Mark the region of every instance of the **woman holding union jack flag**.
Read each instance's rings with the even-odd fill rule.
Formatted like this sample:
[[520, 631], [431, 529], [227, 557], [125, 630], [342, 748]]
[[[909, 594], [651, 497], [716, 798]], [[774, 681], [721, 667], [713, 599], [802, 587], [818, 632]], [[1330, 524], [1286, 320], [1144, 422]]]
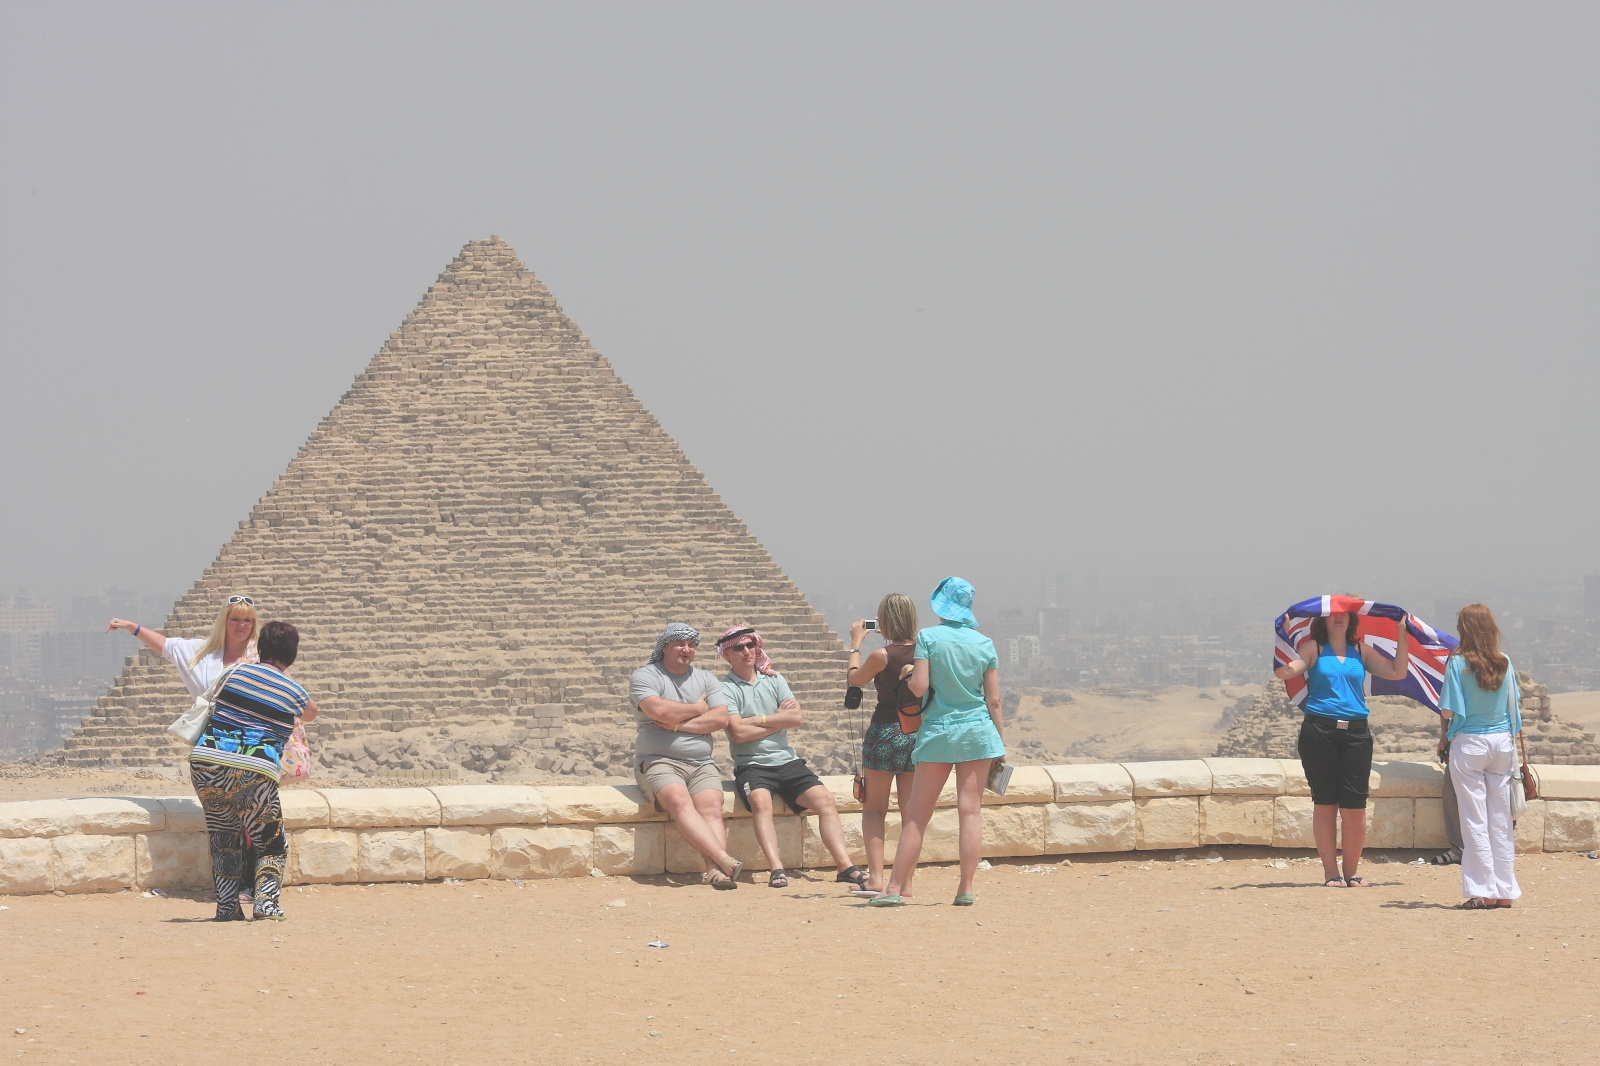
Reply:
[[[1283, 681], [1305, 676], [1304, 716], [1297, 747], [1312, 795], [1314, 836], [1323, 867], [1326, 887], [1368, 887], [1358, 870], [1367, 830], [1366, 811], [1373, 747], [1365, 697], [1367, 674], [1390, 681], [1406, 679], [1409, 662], [1409, 635], [1405, 615], [1397, 619], [1395, 656], [1388, 658], [1357, 638], [1358, 613], [1338, 609], [1312, 619], [1306, 637], [1296, 645], [1296, 656], [1273, 671]], [[1337, 844], [1342, 835], [1344, 864], [1341, 872]]]

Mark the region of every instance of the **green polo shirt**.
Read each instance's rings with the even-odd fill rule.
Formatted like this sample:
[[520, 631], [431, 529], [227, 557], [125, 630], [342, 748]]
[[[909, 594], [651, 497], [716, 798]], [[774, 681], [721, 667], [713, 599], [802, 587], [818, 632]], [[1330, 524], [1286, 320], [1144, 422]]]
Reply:
[[[723, 680], [722, 686], [730, 715], [737, 714], [744, 718], [755, 718], [775, 714], [783, 700], [794, 698], [791, 689], [781, 674], [770, 676], [757, 673], [753, 682], [746, 683], [731, 669]], [[749, 765], [779, 766], [799, 758], [790, 745], [785, 728], [759, 740], [747, 742], [729, 741], [736, 770]]]

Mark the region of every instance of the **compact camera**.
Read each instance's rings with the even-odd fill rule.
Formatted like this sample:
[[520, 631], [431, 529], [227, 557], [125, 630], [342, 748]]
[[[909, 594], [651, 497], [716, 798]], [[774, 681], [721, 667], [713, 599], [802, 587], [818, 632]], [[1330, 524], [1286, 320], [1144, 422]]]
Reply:
[[878, 621], [874, 618], [870, 618], [863, 621], [863, 629], [866, 631], [876, 631], [878, 628]]

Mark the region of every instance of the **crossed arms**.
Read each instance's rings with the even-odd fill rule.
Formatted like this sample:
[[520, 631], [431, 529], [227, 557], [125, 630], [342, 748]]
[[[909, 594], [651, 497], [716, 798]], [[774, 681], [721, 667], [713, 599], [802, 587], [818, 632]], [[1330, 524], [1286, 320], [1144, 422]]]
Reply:
[[693, 703], [681, 703], [658, 696], [649, 696], [640, 701], [638, 708], [647, 718], [666, 729], [693, 734], [708, 735], [727, 726], [729, 718], [726, 705], [709, 706], [705, 697]]

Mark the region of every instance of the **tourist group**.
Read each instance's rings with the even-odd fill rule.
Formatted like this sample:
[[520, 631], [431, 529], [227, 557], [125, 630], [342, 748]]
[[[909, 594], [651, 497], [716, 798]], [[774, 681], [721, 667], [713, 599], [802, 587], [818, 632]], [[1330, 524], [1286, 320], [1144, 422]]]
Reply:
[[[924, 835], [950, 773], [955, 774], [959, 833], [959, 882], [953, 904], [970, 907], [982, 850], [981, 795], [1003, 765], [1004, 749], [997, 657], [993, 642], [978, 631], [971, 584], [954, 575], [937, 584], [929, 603], [938, 625], [919, 629], [915, 603], [898, 591], [882, 598], [877, 617], [852, 624], [846, 680], [854, 699], [871, 682], [878, 704], [864, 731], [856, 794], [861, 803], [866, 866], [853, 864], [832, 794], [794, 749], [788, 732], [805, 724], [801, 708], [754, 627], [733, 624], [713, 644], [729, 668], [721, 678], [694, 665], [702, 635], [687, 623], [669, 623], [658, 636], [648, 662], [630, 677], [629, 699], [638, 716], [633, 768], [640, 789], [706, 862], [705, 882], [722, 891], [737, 888], [743, 864], [728, 852], [721, 771], [713, 760], [713, 736], [725, 730], [733, 760], [737, 800], [749, 810], [772, 887], [786, 887], [774, 820], [775, 803], [816, 815], [819, 833], [837, 868], [836, 879], [876, 908], [902, 906], [911, 895]], [[248, 893], [254, 917], [281, 920], [280, 891], [287, 850], [277, 785], [284, 774], [304, 772], [303, 724], [317, 717], [317, 705], [287, 673], [298, 655], [296, 627], [278, 620], [259, 627], [252, 597], [230, 596], [206, 640], [169, 637], [123, 618], [110, 621], [174, 664], [189, 692], [213, 706], [190, 754], [191, 775], [208, 824], [218, 921], [242, 920]], [[1464, 908], [1508, 907], [1521, 894], [1515, 879], [1511, 789], [1517, 765], [1512, 738], [1521, 730], [1515, 675], [1488, 607], [1463, 607], [1457, 622], [1461, 640], [1448, 659], [1439, 696], [1441, 757], [1448, 753], [1451, 790], [1459, 810]], [[1358, 869], [1366, 832], [1367, 789], [1373, 750], [1366, 703], [1367, 678], [1403, 678], [1408, 667], [1407, 624], [1402, 616], [1392, 660], [1356, 638], [1357, 614], [1337, 609], [1315, 617], [1276, 676], [1304, 687], [1299, 752], [1313, 796], [1315, 837], [1328, 887], [1365, 887]], [[893, 869], [885, 870], [885, 829], [892, 791], [902, 818]], [[863, 638], [875, 628], [887, 643], [862, 657]]]

